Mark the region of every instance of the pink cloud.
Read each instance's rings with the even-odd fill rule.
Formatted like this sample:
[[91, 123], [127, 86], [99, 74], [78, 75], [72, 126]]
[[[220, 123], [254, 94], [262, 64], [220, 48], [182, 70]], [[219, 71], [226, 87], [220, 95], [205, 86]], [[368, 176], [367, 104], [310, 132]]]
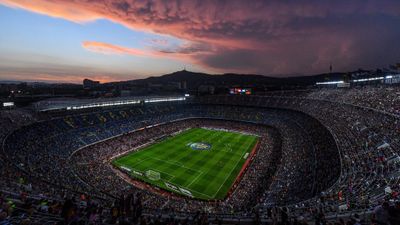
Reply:
[[331, 61], [338, 70], [352, 69], [363, 66], [368, 67], [378, 66], [398, 59], [398, 54], [394, 51], [400, 47], [397, 40], [399, 39], [400, 1], [384, 0], [380, 1], [364, 0], [347, 1], [343, 0], [331, 1], [313, 1], [309, 0], [289, 1], [266, 1], [258, 0], [248, 1], [234, 0], [226, 1], [198, 0], [188, 1], [166, 0], [151, 1], [109, 0], [98, 1], [84, 0], [0, 0], [0, 3], [11, 7], [29, 10], [34, 12], [81, 23], [87, 22], [103, 18], [116, 22], [132, 29], [169, 35], [179, 38], [190, 44], [173, 48], [160, 42], [155, 49], [141, 50], [106, 44], [84, 43], [84, 47], [89, 50], [108, 54], [112, 53], [154, 57], [174, 57], [181, 60], [185, 59], [208, 68], [232, 71], [247, 71], [267, 74], [312, 73], [326, 71]]
[[[139, 49], [126, 47], [103, 42], [91, 41], [85, 41], [82, 43], [82, 47], [87, 50], [92, 52], [109, 55], [110, 54], [127, 55], [143, 57], [147, 57], [166, 58], [179, 60], [194, 64], [202, 64], [198, 59], [199, 55], [205, 56], [211, 54], [211, 49], [205, 48], [200, 44], [187, 42], [180, 46], [175, 46], [171, 48], [163, 47], [143, 50]], [[202, 65], [207, 68], [211, 68], [206, 65]]]
[[37, 1], [27, 0], [0, 0], [0, 4], [2, 4], [14, 8], [25, 9], [37, 13], [46, 15], [57, 18], [61, 18], [69, 20], [74, 22], [81, 23], [92, 21], [102, 18], [104, 18], [103, 15], [97, 14], [96, 12], [86, 9], [83, 7], [76, 7], [76, 1], [45, 1], [41, 0]]
[[89, 41], [85, 41], [82, 43], [82, 47], [90, 51], [98, 53], [107, 54], [125, 54], [137, 56], [148, 56], [153, 55], [150, 53], [139, 49], [123, 47], [111, 44], [101, 42]]
[[169, 45], [170, 44], [168, 40], [166, 39], [155, 38], [148, 40], [148, 44], [150, 44], [154, 46], [164, 47]]

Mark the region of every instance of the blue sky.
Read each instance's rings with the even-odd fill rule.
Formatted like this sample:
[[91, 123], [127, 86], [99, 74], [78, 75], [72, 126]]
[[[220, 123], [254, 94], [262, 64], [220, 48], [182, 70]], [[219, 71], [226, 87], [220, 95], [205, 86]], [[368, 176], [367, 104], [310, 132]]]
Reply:
[[[66, 75], [72, 79], [77, 75], [77, 79], [69, 82], [78, 82], [86, 76], [94, 79], [99, 78], [109, 80], [123, 80], [140, 78], [180, 70], [185, 66], [191, 68], [185, 62], [163, 58], [155, 58], [118, 54], [100, 54], [83, 49], [82, 41], [92, 41], [109, 43], [130, 48], [143, 49], [148, 49], [154, 46], [154, 40], [165, 40], [170, 44], [179, 45], [182, 41], [167, 35], [159, 35], [154, 33], [137, 31], [127, 28], [122, 25], [103, 19], [82, 23], [75, 23], [67, 20], [46, 16], [23, 10], [5, 7], [0, 5], [0, 61], [0, 80], [42, 80], [39, 74], [47, 74], [44, 79], [55, 77]], [[14, 73], [19, 73], [18, 77]]]

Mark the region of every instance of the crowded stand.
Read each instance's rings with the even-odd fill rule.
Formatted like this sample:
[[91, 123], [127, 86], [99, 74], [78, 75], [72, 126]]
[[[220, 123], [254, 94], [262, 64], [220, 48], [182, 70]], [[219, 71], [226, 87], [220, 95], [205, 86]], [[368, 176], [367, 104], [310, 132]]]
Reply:
[[[399, 224], [400, 155], [400, 90], [396, 87], [357, 87], [349, 89], [320, 89], [271, 92], [261, 96], [209, 96], [197, 97], [184, 103], [155, 103], [114, 107], [54, 114], [20, 110], [0, 111], [2, 154], [0, 161], [1, 171], [0, 222], [12, 224], [187, 224], [230, 223], [252, 221], [263, 223], [301, 224], [313, 221], [317, 223], [358, 223]], [[138, 183], [110, 164], [113, 158], [139, 149], [143, 145], [154, 142], [165, 136], [190, 128], [203, 126], [252, 133], [261, 137], [257, 152], [240, 181], [236, 183], [227, 197], [220, 201], [201, 201], [155, 190], [148, 186]]]
[[267, 92], [266, 95], [269, 96], [273, 96], [277, 97], [281, 96], [286, 97], [293, 97], [311, 99], [330, 101], [333, 102], [350, 104], [356, 106], [364, 107], [382, 111], [383, 112], [392, 114], [396, 116], [400, 116], [400, 86], [370, 86], [362, 86], [356, 87], [349, 89], [342, 89], [324, 88], [315, 90], [287, 91]]
[[[104, 192], [118, 194], [127, 189], [122, 179], [111, 175], [115, 173], [110, 165], [109, 161], [113, 156], [121, 154], [144, 144], [161, 136], [165, 136], [171, 133], [179, 132], [183, 129], [205, 126], [206, 127], [221, 128], [238, 131], [245, 131], [258, 134], [262, 137], [261, 142], [262, 149], [252, 162], [264, 162], [252, 168], [260, 170], [254, 170], [247, 172], [238, 186], [245, 185], [247, 187], [241, 187], [236, 189], [232, 192], [231, 197], [224, 202], [218, 202], [217, 205], [195, 201], [188, 202], [188, 199], [171, 198], [171, 196], [163, 201], [160, 197], [158, 201], [150, 201], [153, 209], [157, 208], [163, 210], [163, 206], [174, 207], [175, 211], [183, 210], [196, 212], [207, 206], [209, 210], [226, 213], [241, 207], [245, 208], [253, 202], [257, 200], [259, 196], [254, 195], [263, 191], [255, 192], [246, 192], [247, 188], [260, 189], [267, 187], [261, 181], [261, 177], [271, 177], [266, 175], [274, 172], [272, 165], [279, 157], [271, 158], [273, 152], [271, 148], [275, 145], [273, 135], [278, 135], [273, 131], [266, 130], [269, 128], [259, 127], [253, 124], [237, 124], [232, 122], [213, 120], [209, 121], [205, 120], [194, 119], [192, 120], [184, 120], [151, 128], [136, 132], [116, 138], [109, 142], [102, 142], [85, 148], [74, 154], [72, 160], [77, 164], [76, 171], [82, 177], [91, 178], [91, 186], [102, 188]], [[106, 177], [107, 181], [105, 183], [103, 177]], [[221, 205], [228, 206], [230, 207], [221, 207]], [[263, 161], [259, 157], [264, 157]], [[115, 148], [116, 144], [120, 147]], [[178, 201], [187, 203], [179, 203]], [[177, 203], [172, 202], [177, 200]], [[107, 174], [110, 176], [103, 176]], [[266, 170], [272, 170], [271, 172]]]

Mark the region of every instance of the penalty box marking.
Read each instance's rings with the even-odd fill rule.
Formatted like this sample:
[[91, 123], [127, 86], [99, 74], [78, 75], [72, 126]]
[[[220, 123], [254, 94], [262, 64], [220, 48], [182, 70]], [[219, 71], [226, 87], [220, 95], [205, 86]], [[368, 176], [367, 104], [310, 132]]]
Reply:
[[[132, 169], [137, 170], [137, 168], [134, 168], [134, 167], [142, 162], [152, 159], [163, 162], [169, 164], [178, 166], [194, 172], [198, 174], [197, 175], [192, 181], [189, 185], [183, 187], [187, 187], [189, 186], [203, 174], [203, 171], [199, 170], [192, 169], [188, 167], [187, 168], [184, 164], [174, 161], [169, 161], [163, 160], [155, 157], [153, 158], [149, 157], [144, 159], [139, 161], [140, 162], [135, 163], [135, 166], [132, 166]], [[164, 173], [172, 177], [171, 179], [177, 177], [166, 172], [161, 172], [161, 171], [151, 168], [147, 168], [147, 170], [153, 170], [158, 172], [162, 174], [163, 173]], [[166, 181], [170, 181], [171, 180], [169, 179]], [[141, 172], [143, 172], [142, 170]]]
[[[169, 182], [179, 187], [183, 187], [192, 192], [194, 192], [198, 194], [206, 196], [209, 198], [213, 198], [213, 197], [204, 193], [199, 192], [195, 190], [188, 188], [190, 186], [203, 174], [203, 171], [196, 170], [186, 167], [181, 163], [179, 163], [183, 165], [178, 165], [179, 166], [183, 168], [185, 168], [193, 171], [199, 174], [193, 179], [191, 183], [186, 186], [182, 186], [173, 182], [169, 181], [176, 177], [166, 172], [162, 172], [158, 170], [154, 169], [152, 169], [162, 174], [163, 173], [164, 173], [172, 177], [172, 178], [166, 180]], [[153, 159], [164, 162], [175, 165], [177, 165], [177, 164], [172, 163], [167, 161], [156, 158], [151, 158]], [[164, 180], [163, 178], [162, 180]]]
[[[185, 166], [185, 165], [179, 162], [173, 161], [171, 162], [157, 158], [148, 157], [137, 162], [133, 165], [132, 164], [132, 169], [136, 169], [134, 167], [139, 164], [150, 159], [154, 159], [166, 163], [178, 166], [195, 172], [199, 174], [193, 179], [191, 183], [186, 186], [182, 186], [192, 192], [209, 197], [210, 198], [215, 198], [215, 197], [226, 182], [226, 181], [231, 175], [234, 169], [235, 169], [242, 158], [244, 154], [244, 151], [242, 154], [234, 153], [232, 154], [239, 155], [240, 155], [236, 164], [232, 169], [228, 176], [225, 178], [224, 182], [220, 185], [219, 189], [215, 192], [213, 196], [210, 196], [204, 193], [198, 192], [187, 187], [191, 186], [194, 182], [194, 181], [198, 179], [203, 173], [203, 171], [195, 170]], [[160, 174], [164, 173], [170, 176], [171, 178], [166, 180], [170, 183], [170, 179], [177, 177], [166, 172], [162, 172], [158, 170], [154, 169], [150, 169], [159, 172]], [[246, 149], [250, 146], [252, 142], [250, 142], [246, 145], [248, 145]], [[217, 136], [221, 135], [223, 133], [222, 132], [217, 134]], [[224, 149], [219, 151], [229, 152]], [[173, 182], [174, 185], [179, 186], [181, 186], [174, 183]]]
[[[172, 179], [176, 177], [176, 176], [170, 174], [166, 172], [162, 172], [158, 170], [154, 169], [151, 170], [153, 170], [160, 173], [161, 174], [163, 173], [168, 175], [172, 178], [168, 179], [165, 179], [161, 178], [160, 180], [166, 181], [178, 187], [183, 187], [180, 185], [170, 181]], [[182, 186], [186, 189], [192, 192], [193, 193], [197, 193], [197, 194], [205, 196], [211, 199], [212, 197], [213, 199], [213, 197], [207, 194], [199, 192], [195, 190], [188, 188], [188, 186], [191, 186], [189, 185], [187, 186]], [[202, 172], [201, 173], [202, 175]]]

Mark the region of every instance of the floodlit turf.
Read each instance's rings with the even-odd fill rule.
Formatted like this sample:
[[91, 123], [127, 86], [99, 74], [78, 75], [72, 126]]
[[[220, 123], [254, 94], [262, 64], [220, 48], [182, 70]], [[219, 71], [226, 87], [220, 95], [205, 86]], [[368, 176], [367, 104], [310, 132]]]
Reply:
[[[129, 172], [132, 177], [146, 182], [166, 190], [204, 200], [219, 199], [223, 199], [233, 184], [241, 169], [246, 160], [246, 155], [249, 155], [257, 142], [258, 137], [239, 133], [199, 128], [193, 128], [146, 147], [142, 149], [123, 156], [113, 161], [113, 164], [119, 168], [124, 167], [132, 172]], [[193, 148], [204, 149], [202, 150], [194, 150]], [[192, 143], [206, 143], [198, 145]]]

